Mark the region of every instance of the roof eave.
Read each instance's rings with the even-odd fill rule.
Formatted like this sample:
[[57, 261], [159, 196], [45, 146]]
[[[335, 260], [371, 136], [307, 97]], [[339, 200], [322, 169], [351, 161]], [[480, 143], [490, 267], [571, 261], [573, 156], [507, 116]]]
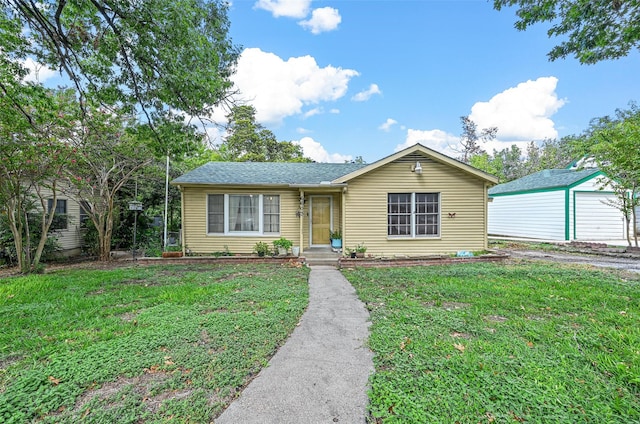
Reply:
[[340, 188], [348, 186], [348, 184], [346, 183], [334, 183], [333, 182], [326, 184], [327, 183], [313, 184], [289, 184], [289, 187], [294, 188]]
[[231, 187], [244, 187], [242, 188], [251, 187], [279, 187], [286, 188], [290, 187], [290, 184], [282, 183], [227, 183], [205, 182], [189, 182], [177, 181], [175, 180], [170, 182], [170, 185], [186, 187], [218, 186]]
[[340, 177], [332, 181], [332, 183], [344, 183], [352, 179], [372, 171], [411, 153], [419, 152], [435, 160], [452, 166], [486, 181], [494, 185], [498, 184], [498, 177], [492, 175], [431, 149], [418, 143], [414, 145], [381, 159], [358, 170]]

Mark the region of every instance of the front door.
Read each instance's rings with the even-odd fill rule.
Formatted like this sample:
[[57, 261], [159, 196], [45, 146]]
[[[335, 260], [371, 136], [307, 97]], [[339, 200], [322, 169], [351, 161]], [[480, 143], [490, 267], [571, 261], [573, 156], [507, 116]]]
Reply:
[[328, 196], [311, 196], [311, 245], [328, 245], [330, 242], [329, 238], [331, 226], [331, 198]]

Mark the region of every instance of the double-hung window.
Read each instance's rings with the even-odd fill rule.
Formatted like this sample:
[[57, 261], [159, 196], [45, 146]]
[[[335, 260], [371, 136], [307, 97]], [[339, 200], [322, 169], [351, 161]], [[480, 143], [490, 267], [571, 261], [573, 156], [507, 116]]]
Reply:
[[209, 194], [207, 198], [207, 232], [211, 234], [234, 234], [241, 235], [278, 234], [280, 230], [280, 199], [279, 195], [235, 194]]
[[91, 207], [89, 203], [85, 201], [81, 201], [79, 205], [80, 206], [79, 215], [79, 220], [82, 227], [86, 227], [87, 223], [90, 219], [88, 211], [90, 211]]
[[48, 212], [54, 214], [54, 218], [50, 227], [50, 230], [60, 230], [67, 229], [68, 225], [67, 220], [67, 199], [56, 199], [56, 205], [53, 204], [53, 199], [48, 199]]
[[439, 193], [388, 193], [388, 207], [387, 211], [388, 217], [388, 236], [407, 237], [438, 237], [440, 234], [440, 198]]

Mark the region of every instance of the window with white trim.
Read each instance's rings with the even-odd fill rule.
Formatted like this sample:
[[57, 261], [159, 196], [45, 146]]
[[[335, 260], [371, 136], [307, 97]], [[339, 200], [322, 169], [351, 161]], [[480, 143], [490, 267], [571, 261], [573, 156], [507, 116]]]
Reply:
[[60, 230], [67, 229], [68, 225], [67, 218], [67, 199], [56, 199], [55, 208], [53, 203], [53, 199], [48, 199], [48, 212], [55, 214], [49, 230]]
[[87, 223], [90, 219], [89, 215], [89, 211], [91, 211], [91, 207], [89, 203], [85, 201], [81, 201], [79, 205], [79, 220], [82, 227], [86, 227]]
[[207, 233], [214, 234], [256, 234], [278, 234], [280, 230], [280, 195], [254, 194], [207, 194]]
[[439, 208], [440, 198], [439, 193], [388, 193], [388, 235], [400, 237], [438, 237], [440, 234], [440, 206]]

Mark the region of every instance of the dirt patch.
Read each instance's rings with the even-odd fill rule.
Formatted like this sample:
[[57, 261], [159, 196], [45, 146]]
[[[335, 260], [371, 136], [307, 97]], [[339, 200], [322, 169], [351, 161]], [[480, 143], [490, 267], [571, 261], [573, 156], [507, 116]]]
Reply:
[[471, 339], [472, 337], [470, 334], [457, 332], [453, 332], [449, 335], [453, 338]]
[[165, 401], [173, 399], [183, 399], [188, 397], [193, 394], [193, 389], [169, 390], [154, 395], [150, 395], [152, 391], [169, 378], [169, 374], [159, 371], [148, 372], [140, 376], [132, 377], [120, 377], [116, 381], [106, 383], [97, 388], [91, 388], [79, 397], [72, 409], [65, 411], [59, 411], [72, 416], [80, 417], [79, 415], [91, 402], [107, 403], [106, 408], [112, 408], [118, 405], [121, 401], [119, 394], [126, 389], [131, 388], [133, 392], [140, 395], [145, 406], [149, 412], [156, 413]]
[[8, 356], [0, 359], [0, 370], [5, 370], [10, 366], [23, 359], [23, 357], [18, 355], [10, 355]]
[[442, 302], [441, 307], [443, 309], [449, 311], [463, 309], [471, 306], [471, 305], [467, 303], [457, 302]]
[[507, 321], [507, 318], [502, 316], [495, 315], [492, 315], [485, 317], [486, 320], [492, 322], [496, 322], [501, 323]]
[[462, 309], [472, 306], [468, 303], [456, 302], [449, 302], [431, 301], [423, 302], [423, 306], [430, 308], [441, 308], [445, 310], [450, 311]]
[[128, 386], [133, 386], [134, 392], [142, 394], [148, 394], [152, 388], [168, 378], [168, 374], [161, 372], [147, 373], [140, 376], [128, 378], [122, 377], [115, 381], [106, 383], [98, 388], [88, 390], [77, 400], [73, 410], [79, 412], [85, 405], [94, 400], [104, 401], [114, 396]]
[[146, 397], [142, 399], [147, 409], [152, 413], [154, 413], [158, 411], [162, 405], [163, 402], [170, 399], [174, 400], [178, 400], [191, 396], [194, 390], [188, 389], [183, 390], [171, 391], [164, 392], [159, 394], [152, 397]]
[[131, 322], [135, 320], [138, 314], [139, 313], [133, 312], [128, 312], [123, 314], [119, 317], [125, 322]]

